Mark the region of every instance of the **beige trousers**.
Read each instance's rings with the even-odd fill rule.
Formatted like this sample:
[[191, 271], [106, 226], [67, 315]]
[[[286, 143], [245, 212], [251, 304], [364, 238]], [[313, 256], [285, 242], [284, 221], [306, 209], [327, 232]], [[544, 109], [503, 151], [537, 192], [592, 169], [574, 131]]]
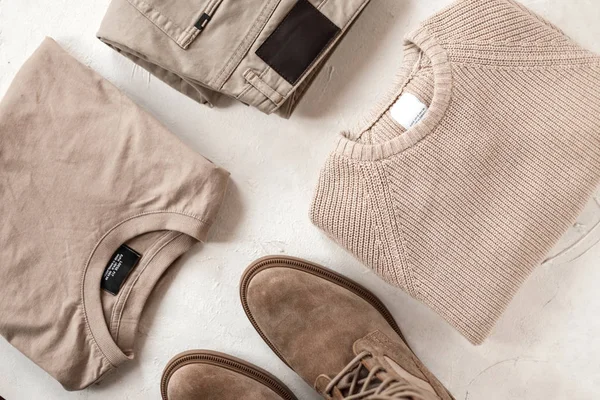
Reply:
[[179, 2], [164, 0], [113, 0], [97, 35], [101, 40], [179, 91], [201, 103], [213, 106], [223, 94], [269, 114], [275, 112], [285, 117], [289, 117], [300, 99], [340, 39], [370, 0], [243, 0], [191, 0]]

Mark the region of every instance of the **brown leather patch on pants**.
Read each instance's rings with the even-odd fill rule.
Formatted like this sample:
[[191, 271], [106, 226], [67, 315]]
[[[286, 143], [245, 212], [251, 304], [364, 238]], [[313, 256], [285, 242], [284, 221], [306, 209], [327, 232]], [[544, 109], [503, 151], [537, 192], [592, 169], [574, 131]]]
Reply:
[[255, 53], [288, 82], [293, 85], [297, 82], [341, 30], [307, 0], [299, 0], [280, 24]]

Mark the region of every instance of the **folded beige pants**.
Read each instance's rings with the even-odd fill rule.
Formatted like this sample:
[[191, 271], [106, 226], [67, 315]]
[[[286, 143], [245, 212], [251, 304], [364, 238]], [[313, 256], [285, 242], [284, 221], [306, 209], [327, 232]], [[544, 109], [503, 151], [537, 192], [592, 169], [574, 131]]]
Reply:
[[220, 95], [229, 96], [269, 114], [275, 112], [284, 117], [289, 117], [303, 94], [338, 42], [370, 0], [190, 0], [175, 2], [167, 0], [112, 0], [98, 34], [100, 39], [176, 89], [199, 102], [213, 106]]
[[208, 230], [216, 216], [226, 189], [229, 174], [190, 149], [151, 116], [137, 106], [114, 86], [70, 56], [51, 39], [46, 39], [18, 73], [0, 105], [0, 283], [0, 335], [55, 378], [68, 390], [82, 389], [133, 357], [134, 340], [142, 310], [154, 286], [173, 261], [195, 244], [206, 239]]

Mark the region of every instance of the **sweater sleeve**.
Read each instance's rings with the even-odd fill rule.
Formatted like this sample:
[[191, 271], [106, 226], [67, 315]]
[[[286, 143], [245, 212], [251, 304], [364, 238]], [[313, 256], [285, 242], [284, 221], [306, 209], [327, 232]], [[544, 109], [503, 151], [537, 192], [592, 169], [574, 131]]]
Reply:
[[388, 283], [401, 288], [414, 295], [412, 284], [403, 248], [402, 238], [398, 236], [398, 228], [393, 226], [394, 222], [393, 213], [386, 203], [390, 196], [383, 192], [387, 190], [383, 177], [384, 172], [382, 167], [375, 163], [368, 163], [333, 155], [327, 161], [321, 173], [310, 212], [310, 217], [313, 223], [324, 231], [327, 235], [356, 256], [365, 264], [369, 266]]

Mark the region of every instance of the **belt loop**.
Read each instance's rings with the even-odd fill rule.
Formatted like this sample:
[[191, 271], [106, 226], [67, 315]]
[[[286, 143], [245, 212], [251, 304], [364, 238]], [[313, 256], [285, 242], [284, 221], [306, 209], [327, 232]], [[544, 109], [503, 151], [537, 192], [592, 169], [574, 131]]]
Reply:
[[243, 75], [246, 81], [266, 97], [278, 107], [286, 98], [267, 84], [253, 69], [247, 69]]

